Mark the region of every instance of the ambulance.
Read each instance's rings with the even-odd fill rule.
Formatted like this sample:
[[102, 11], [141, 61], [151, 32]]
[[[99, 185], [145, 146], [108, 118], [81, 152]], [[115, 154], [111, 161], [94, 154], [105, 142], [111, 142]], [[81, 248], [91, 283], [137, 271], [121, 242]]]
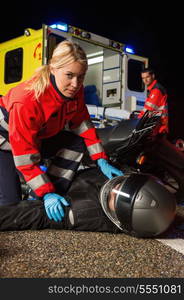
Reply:
[[83, 48], [87, 55], [88, 61], [88, 70], [84, 81], [85, 99], [91, 117], [100, 118], [105, 115], [110, 118], [119, 119], [124, 119], [129, 118], [131, 112], [136, 110], [140, 111], [143, 107], [146, 96], [146, 87], [143, 85], [140, 74], [142, 68], [148, 66], [148, 58], [136, 55], [133, 50], [127, 45], [73, 26], [61, 22], [56, 24], [49, 25], [43, 24], [42, 28], [37, 30], [29, 28], [25, 29], [22, 36], [0, 43], [0, 94], [4, 95], [7, 91], [21, 82], [26, 80], [31, 77], [35, 69], [48, 62], [52, 55], [53, 50], [59, 42], [67, 39], [77, 43]]

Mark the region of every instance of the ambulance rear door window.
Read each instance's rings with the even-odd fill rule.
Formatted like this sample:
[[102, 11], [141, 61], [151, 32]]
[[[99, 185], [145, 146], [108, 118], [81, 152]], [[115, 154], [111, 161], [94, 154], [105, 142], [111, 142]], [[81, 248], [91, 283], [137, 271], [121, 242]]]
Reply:
[[128, 89], [132, 91], [141, 92], [143, 92], [145, 88], [141, 78], [141, 72], [144, 66], [144, 62], [132, 59], [129, 59], [128, 64]]
[[20, 81], [22, 79], [23, 67], [23, 48], [18, 48], [7, 52], [5, 56], [5, 74], [4, 78], [5, 84], [8, 84]]

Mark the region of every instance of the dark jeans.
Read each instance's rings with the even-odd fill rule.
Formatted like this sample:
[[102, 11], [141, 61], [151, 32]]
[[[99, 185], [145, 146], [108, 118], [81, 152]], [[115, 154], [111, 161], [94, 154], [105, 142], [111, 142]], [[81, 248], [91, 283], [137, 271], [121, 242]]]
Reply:
[[[77, 151], [83, 153], [86, 149], [84, 142], [82, 138], [70, 132], [66, 131], [62, 131], [55, 136], [42, 140], [41, 155], [42, 159], [47, 159], [51, 158], [53, 163], [61, 168], [69, 169], [75, 172], [78, 168], [80, 161], [77, 162], [64, 159], [55, 155], [60, 149], [64, 148], [70, 150]], [[20, 178], [17, 170], [15, 166], [12, 154], [10, 151], [4, 151], [0, 150], [0, 205], [7, 205], [18, 202], [22, 199], [22, 194], [21, 189]], [[57, 178], [56, 176], [48, 175], [56, 187], [56, 191], [59, 193], [65, 193], [69, 187], [71, 183], [71, 181], [64, 178]]]

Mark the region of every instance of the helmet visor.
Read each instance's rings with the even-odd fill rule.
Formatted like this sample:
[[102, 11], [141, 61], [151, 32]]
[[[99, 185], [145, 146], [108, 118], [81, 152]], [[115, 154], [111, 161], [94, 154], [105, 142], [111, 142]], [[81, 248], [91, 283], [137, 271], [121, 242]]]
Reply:
[[122, 193], [121, 188], [122, 190], [122, 186], [127, 176], [118, 176], [105, 182], [100, 191], [100, 202], [103, 209], [103, 210], [107, 216], [116, 226], [122, 230], [124, 229], [122, 228], [115, 211], [116, 201], [117, 197]]

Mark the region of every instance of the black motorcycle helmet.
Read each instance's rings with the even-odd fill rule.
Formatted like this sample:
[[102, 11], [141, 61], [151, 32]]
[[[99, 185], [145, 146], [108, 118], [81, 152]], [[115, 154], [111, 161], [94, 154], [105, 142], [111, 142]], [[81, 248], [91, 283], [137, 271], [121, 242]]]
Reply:
[[[100, 192], [100, 202], [105, 213], [112, 222], [123, 231], [139, 237], [154, 237], [164, 232], [171, 224], [175, 217], [176, 211], [176, 202], [175, 198], [166, 188], [159, 179], [149, 174], [133, 173], [128, 175], [115, 177], [104, 184]], [[113, 191], [114, 195], [114, 212], [109, 206], [109, 199]]]

